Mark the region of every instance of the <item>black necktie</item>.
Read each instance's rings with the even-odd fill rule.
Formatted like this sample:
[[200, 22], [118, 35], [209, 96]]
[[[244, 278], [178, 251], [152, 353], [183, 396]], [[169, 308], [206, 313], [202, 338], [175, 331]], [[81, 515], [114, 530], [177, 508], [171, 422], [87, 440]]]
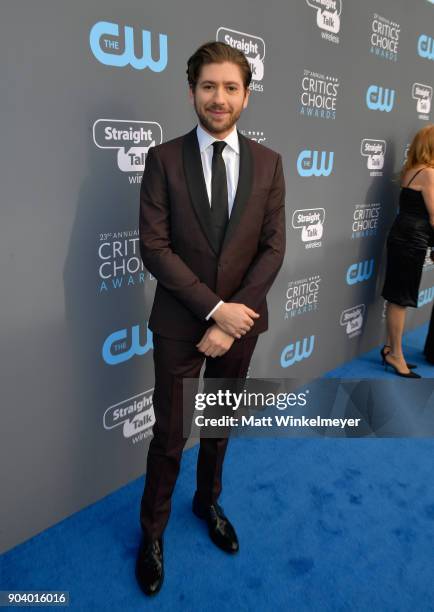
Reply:
[[225, 162], [222, 156], [222, 152], [226, 145], [225, 141], [215, 141], [213, 145], [212, 171], [211, 188], [211, 211], [214, 227], [220, 250], [222, 245], [228, 221], [228, 199], [227, 182]]

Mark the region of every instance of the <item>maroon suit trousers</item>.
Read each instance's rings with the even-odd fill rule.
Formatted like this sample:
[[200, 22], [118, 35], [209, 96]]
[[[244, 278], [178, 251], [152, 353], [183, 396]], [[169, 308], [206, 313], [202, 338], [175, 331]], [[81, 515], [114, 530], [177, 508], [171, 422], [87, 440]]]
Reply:
[[[140, 520], [144, 534], [147, 539], [161, 537], [170, 516], [171, 499], [179, 471], [183, 449], [188, 438], [183, 431], [183, 378], [198, 378], [204, 361], [206, 360], [204, 378], [222, 378], [245, 379], [258, 336], [253, 336], [236, 340], [225, 354], [219, 357], [207, 357], [197, 349], [194, 342], [175, 340], [155, 333], [153, 337], [154, 348], [155, 384], [153, 398], [153, 403], [156, 420], [153, 429], [153, 434], [148, 453], [145, 485], [141, 503]], [[200, 504], [209, 505], [217, 501], [222, 489], [222, 471], [224, 458], [229, 438], [201, 438], [197, 467], [197, 495]], [[184, 408], [191, 412], [188, 416], [191, 422], [195, 406], [191, 405]]]

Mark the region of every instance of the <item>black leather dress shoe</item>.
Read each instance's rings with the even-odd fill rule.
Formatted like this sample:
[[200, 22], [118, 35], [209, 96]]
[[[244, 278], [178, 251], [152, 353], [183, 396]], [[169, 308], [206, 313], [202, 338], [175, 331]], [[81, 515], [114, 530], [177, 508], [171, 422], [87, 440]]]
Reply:
[[224, 513], [222, 507], [215, 503], [209, 506], [200, 506], [196, 494], [193, 499], [193, 513], [199, 518], [206, 521], [210, 537], [214, 544], [226, 552], [235, 553], [239, 551], [239, 545], [237, 536], [234, 528]]
[[139, 550], [136, 563], [136, 578], [141, 588], [146, 595], [154, 595], [159, 591], [162, 585], [164, 576], [163, 553], [163, 548], [162, 537], [148, 542], [142, 539]]

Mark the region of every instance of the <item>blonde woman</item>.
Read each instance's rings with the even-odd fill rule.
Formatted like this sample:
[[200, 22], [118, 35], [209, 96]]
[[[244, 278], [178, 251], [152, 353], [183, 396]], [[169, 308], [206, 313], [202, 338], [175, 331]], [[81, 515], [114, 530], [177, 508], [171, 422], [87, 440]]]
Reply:
[[427, 248], [434, 243], [434, 125], [428, 125], [417, 132], [410, 146], [406, 163], [404, 164], [401, 175], [401, 188], [399, 204], [399, 212], [390, 230], [387, 241], [387, 259], [386, 276], [382, 295], [388, 302], [386, 311], [387, 331], [387, 342], [381, 351], [384, 366], [391, 366], [397, 375], [409, 378], [421, 378], [412, 370], [415, 366], [406, 362], [402, 350], [402, 338], [405, 322], [407, 307], [417, 307], [419, 289]]

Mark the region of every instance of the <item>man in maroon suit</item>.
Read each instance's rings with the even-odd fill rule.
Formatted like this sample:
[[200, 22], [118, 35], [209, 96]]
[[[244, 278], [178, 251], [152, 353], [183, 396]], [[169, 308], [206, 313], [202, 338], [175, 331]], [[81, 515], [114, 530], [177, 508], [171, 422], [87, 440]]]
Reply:
[[[267, 294], [282, 264], [285, 250], [285, 189], [281, 155], [243, 136], [236, 130], [236, 123], [249, 100], [250, 67], [243, 53], [221, 42], [212, 42], [201, 46], [188, 61], [189, 94], [200, 122], [190, 133], [149, 150], [141, 187], [140, 222], [140, 247], [144, 265], [158, 280], [149, 326], [153, 332], [155, 379], [153, 402], [156, 420], [148, 453], [146, 480], [141, 505], [140, 520], [143, 534], [136, 565], [136, 576], [141, 587], [147, 595], [157, 593], [163, 582], [163, 532], [169, 518], [172, 494], [179, 471], [181, 456], [186, 440], [183, 434], [183, 378], [198, 378], [204, 359], [206, 363], [204, 377], [245, 379], [258, 336], [268, 328]], [[203, 438], [200, 442], [197, 470], [197, 488], [193, 500], [193, 512], [207, 523], [211, 540], [225, 552], [236, 553], [239, 546], [235, 530], [217, 502], [222, 489], [222, 469], [228, 438]]]

